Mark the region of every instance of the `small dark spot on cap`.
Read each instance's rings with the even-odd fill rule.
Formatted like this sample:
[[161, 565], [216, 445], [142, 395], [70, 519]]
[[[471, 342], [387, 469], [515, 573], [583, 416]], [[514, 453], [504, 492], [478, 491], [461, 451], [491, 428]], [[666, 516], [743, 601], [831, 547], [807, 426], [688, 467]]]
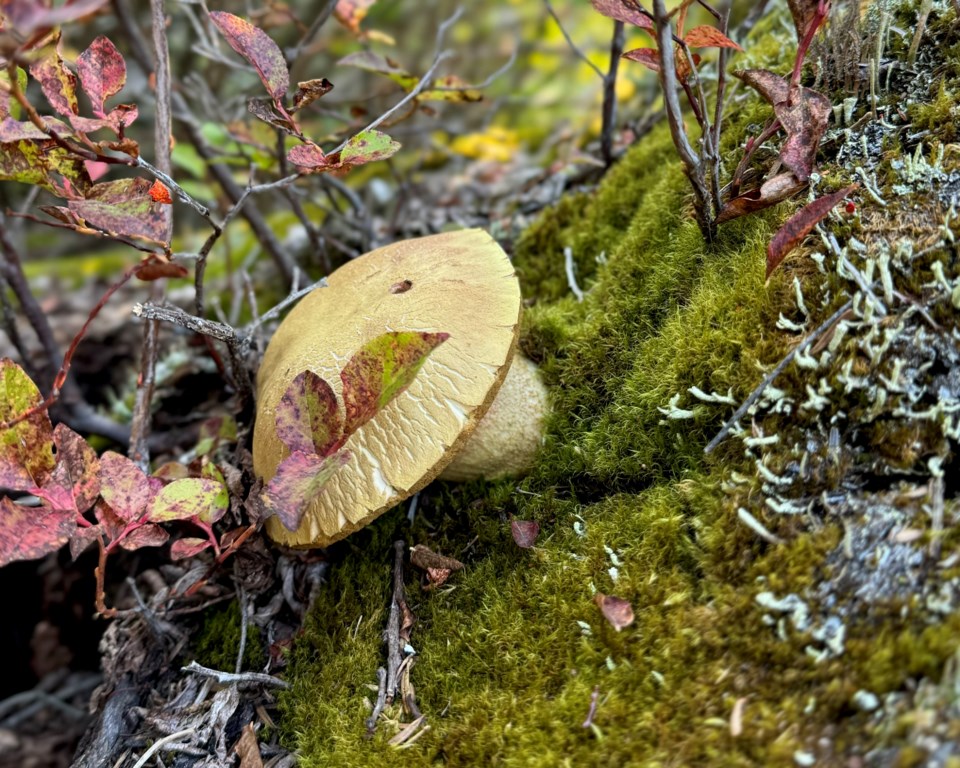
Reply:
[[412, 287], [413, 283], [408, 278], [393, 284], [390, 289], [390, 294], [399, 294], [407, 292]]

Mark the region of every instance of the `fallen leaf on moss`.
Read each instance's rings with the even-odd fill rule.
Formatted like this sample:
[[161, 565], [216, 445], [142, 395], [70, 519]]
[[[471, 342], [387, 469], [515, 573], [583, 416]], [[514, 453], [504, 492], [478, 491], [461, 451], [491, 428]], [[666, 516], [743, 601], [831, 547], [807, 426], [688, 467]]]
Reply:
[[833, 208], [837, 204], [858, 187], [857, 183], [821, 197], [799, 210], [785, 222], [777, 232], [768, 246], [766, 275], [767, 279], [791, 250], [796, 247]]
[[533, 547], [539, 534], [539, 524], [534, 521], [525, 521], [511, 520], [511, 533], [516, 544], [521, 548], [528, 549]]
[[456, 559], [437, 554], [424, 545], [416, 545], [410, 549], [410, 560], [413, 565], [423, 570], [434, 569], [444, 569], [450, 572], [460, 570], [464, 568], [464, 564]]
[[618, 597], [606, 595], [598, 592], [594, 597], [594, 601], [600, 609], [604, 617], [617, 632], [633, 624], [635, 618], [633, 608], [629, 601]]

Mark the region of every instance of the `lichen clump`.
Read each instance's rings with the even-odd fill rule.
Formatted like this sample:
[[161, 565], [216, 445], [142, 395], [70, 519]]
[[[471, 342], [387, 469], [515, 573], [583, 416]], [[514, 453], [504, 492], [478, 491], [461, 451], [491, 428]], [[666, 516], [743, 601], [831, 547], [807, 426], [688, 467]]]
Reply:
[[[290, 662], [294, 690], [282, 699], [283, 723], [305, 766], [451, 765], [803, 765], [822, 764], [913, 765], [960, 749], [956, 696], [960, 593], [960, 509], [956, 452], [960, 436], [960, 230], [952, 181], [960, 171], [960, 156], [941, 135], [914, 136], [889, 91], [880, 93], [882, 125], [855, 111], [859, 127], [834, 127], [825, 139], [818, 194], [860, 179], [852, 210], [839, 206], [813, 237], [764, 284], [764, 249], [791, 205], [723, 226], [715, 244], [705, 244], [687, 206], [689, 194], [665, 126], [657, 126], [610, 172], [595, 194], [563, 202], [525, 233], [514, 256], [527, 295], [538, 300], [526, 317], [522, 346], [540, 364], [554, 401], [545, 444], [533, 473], [520, 483], [436, 485], [423, 494], [413, 526], [399, 509], [345, 542]], [[391, 540], [399, 536], [463, 560], [468, 567], [437, 591], [408, 583], [416, 655], [409, 675], [430, 728], [399, 756], [386, 746], [405, 718], [398, 703], [370, 740], [363, 725], [372, 699], [390, 584]], [[713, 455], [702, 451], [724, 421], [779, 361], [833, 314], [838, 317], [776, 380]], [[951, 67], [932, 67], [936, 54], [959, 44], [956, 13], [939, 6], [918, 59], [918, 78], [951, 77]], [[593, 599], [597, 591], [630, 600], [636, 622], [619, 633], [605, 621]], [[727, 130], [734, 144], [765, 109], [743, 93]], [[755, 31], [756, 58], [791, 49], [792, 43], [773, 22]], [[562, 253], [572, 247], [588, 294], [582, 304], [566, 294]], [[542, 532], [534, 550], [520, 550], [510, 538], [510, 518], [538, 521]], [[920, 96], [939, 99], [939, 85], [925, 82]], [[916, 10], [905, 5], [896, 24], [907, 27]], [[597, 692], [596, 714], [584, 728], [593, 691]]]

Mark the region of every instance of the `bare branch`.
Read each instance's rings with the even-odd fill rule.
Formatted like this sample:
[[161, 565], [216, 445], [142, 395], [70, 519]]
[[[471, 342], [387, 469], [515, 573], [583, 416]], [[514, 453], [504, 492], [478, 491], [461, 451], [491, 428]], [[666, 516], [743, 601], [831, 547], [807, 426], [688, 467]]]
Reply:
[[236, 674], [211, 669], [203, 666], [194, 661], [188, 665], [181, 668], [182, 671], [196, 674], [214, 679], [218, 684], [225, 685], [235, 684], [239, 686], [250, 685], [261, 685], [286, 689], [291, 687], [290, 683], [268, 674], [251, 672]]

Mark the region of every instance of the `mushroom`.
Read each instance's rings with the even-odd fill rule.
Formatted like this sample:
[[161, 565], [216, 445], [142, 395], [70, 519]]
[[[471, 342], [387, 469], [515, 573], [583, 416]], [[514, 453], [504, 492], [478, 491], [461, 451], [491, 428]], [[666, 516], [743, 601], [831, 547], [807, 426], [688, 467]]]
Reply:
[[[533, 363], [516, 353], [521, 303], [519, 284], [509, 258], [485, 231], [471, 229], [394, 243], [348, 262], [328, 277], [328, 285], [305, 296], [283, 321], [267, 347], [258, 376], [258, 402], [253, 444], [254, 471], [267, 482], [288, 452], [276, 434], [275, 410], [288, 386], [304, 369], [313, 371], [328, 382], [342, 403], [339, 372], [360, 346], [389, 331], [446, 332], [450, 337], [431, 353], [409, 387], [351, 436], [344, 445], [350, 456], [307, 509], [299, 528], [291, 533], [275, 518], [267, 519], [266, 532], [279, 543], [297, 547], [324, 547], [360, 528], [431, 482], [449, 465], [449, 479], [465, 479], [523, 471], [540, 444], [540, 426], [546, 406], [546, 394]], [[450, 465], [462, 450], [460, 465]]]

